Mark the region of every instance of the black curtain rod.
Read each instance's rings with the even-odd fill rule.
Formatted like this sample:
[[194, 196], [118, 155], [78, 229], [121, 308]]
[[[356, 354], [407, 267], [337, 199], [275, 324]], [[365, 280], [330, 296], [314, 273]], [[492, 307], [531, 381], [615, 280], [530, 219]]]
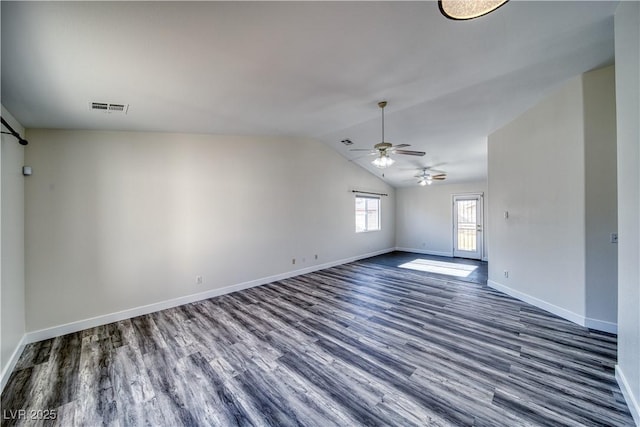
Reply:
[[19, 143], [22, 145], [27, 145], [28, 141], [27, 140], [22, 138], [5, 120], [5, 119], [0, 116], [0, 118], [2, 125], [6, 127], [10, 132], [3, 132], [1, 133], [9, 134], [17, 138]]
[[364, 191], [352, 190], [352, 193], [368, 194], [382, 196], [388, 196], [388, 194], [386, 193], [384, 193], [370, 192]]

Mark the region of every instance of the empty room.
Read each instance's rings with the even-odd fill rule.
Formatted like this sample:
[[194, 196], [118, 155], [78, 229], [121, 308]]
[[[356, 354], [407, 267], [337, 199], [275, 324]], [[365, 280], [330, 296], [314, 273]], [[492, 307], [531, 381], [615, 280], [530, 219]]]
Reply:
[[410, 426], [640, 426], [640, 1], [272, 1], [42, 2], [0, 1], [1, 36], [0, 269], [1, 426]]

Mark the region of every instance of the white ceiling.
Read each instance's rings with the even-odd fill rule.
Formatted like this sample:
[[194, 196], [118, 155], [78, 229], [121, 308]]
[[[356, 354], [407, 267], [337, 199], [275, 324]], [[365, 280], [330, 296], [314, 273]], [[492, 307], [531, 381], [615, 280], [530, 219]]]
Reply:
[[[426, 157], [396, 156], [397, 164], [384, 171], [385, 180], [395, 186], [417, 185], [413, 177], [421, 166], [435, 166], [449, 173], [447, 182], [461, 182], [486, 178], [486, 136], [518, 115], [567, 78], [613, 62], [613, 15], [617, 2], [575, 1], [511, 1], [497, 11], [473, 21], [450, 21], [441, 15], [435, 2], [13, 2], [1, 1], [2, 104], [27, 128], [105, 129], [228, 134], [314, 136], [350, 159], [358, 157], [339, 142], [346, 137], [355, 142], [351, 148], [367, 148], [380, 141], [380, 112], [376, 101], [386, 99], [386, 141], [411, 144], [409, 149], [427, 151]], [[88, 101], [130, 103], [128, 115], [89, 112]], [[384, 172], [370, 165], [371, 157], [353, 160], [379, 176]]]

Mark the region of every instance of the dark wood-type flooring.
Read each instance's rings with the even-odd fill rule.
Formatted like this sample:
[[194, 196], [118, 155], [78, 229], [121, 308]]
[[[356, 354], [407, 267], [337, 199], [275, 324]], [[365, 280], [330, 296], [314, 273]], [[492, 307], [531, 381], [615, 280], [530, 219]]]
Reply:
[[[229, 426], [233, 425], [280, 426], [412, 426], [630, 426], [634, 424], [614, 378], [616, 336], [583, 328], [485, 286], [486, 264], [461, 261], [464, 265], [478, 266], [466, 277], [451, 278], [445, 274], [405, 269], [403, 258], [454, 261], [405, 253], [361, 261], [31, 344], [24, 351], [1, 396], [3, 425], [120, 426]], [[44, 422], [33, 420], [53, 410], [57, 419]], [[24, 408], [24, 416], [15, 415]]]

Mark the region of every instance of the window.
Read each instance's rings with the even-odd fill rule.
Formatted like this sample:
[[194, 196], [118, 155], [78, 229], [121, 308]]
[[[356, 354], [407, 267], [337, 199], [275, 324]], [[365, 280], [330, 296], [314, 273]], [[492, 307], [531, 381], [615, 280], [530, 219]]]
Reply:
[[381, 229], [380, 224], [380, 197], [359, 196], [355, 196], [355, 212], [356, 232], [376, 231]]

